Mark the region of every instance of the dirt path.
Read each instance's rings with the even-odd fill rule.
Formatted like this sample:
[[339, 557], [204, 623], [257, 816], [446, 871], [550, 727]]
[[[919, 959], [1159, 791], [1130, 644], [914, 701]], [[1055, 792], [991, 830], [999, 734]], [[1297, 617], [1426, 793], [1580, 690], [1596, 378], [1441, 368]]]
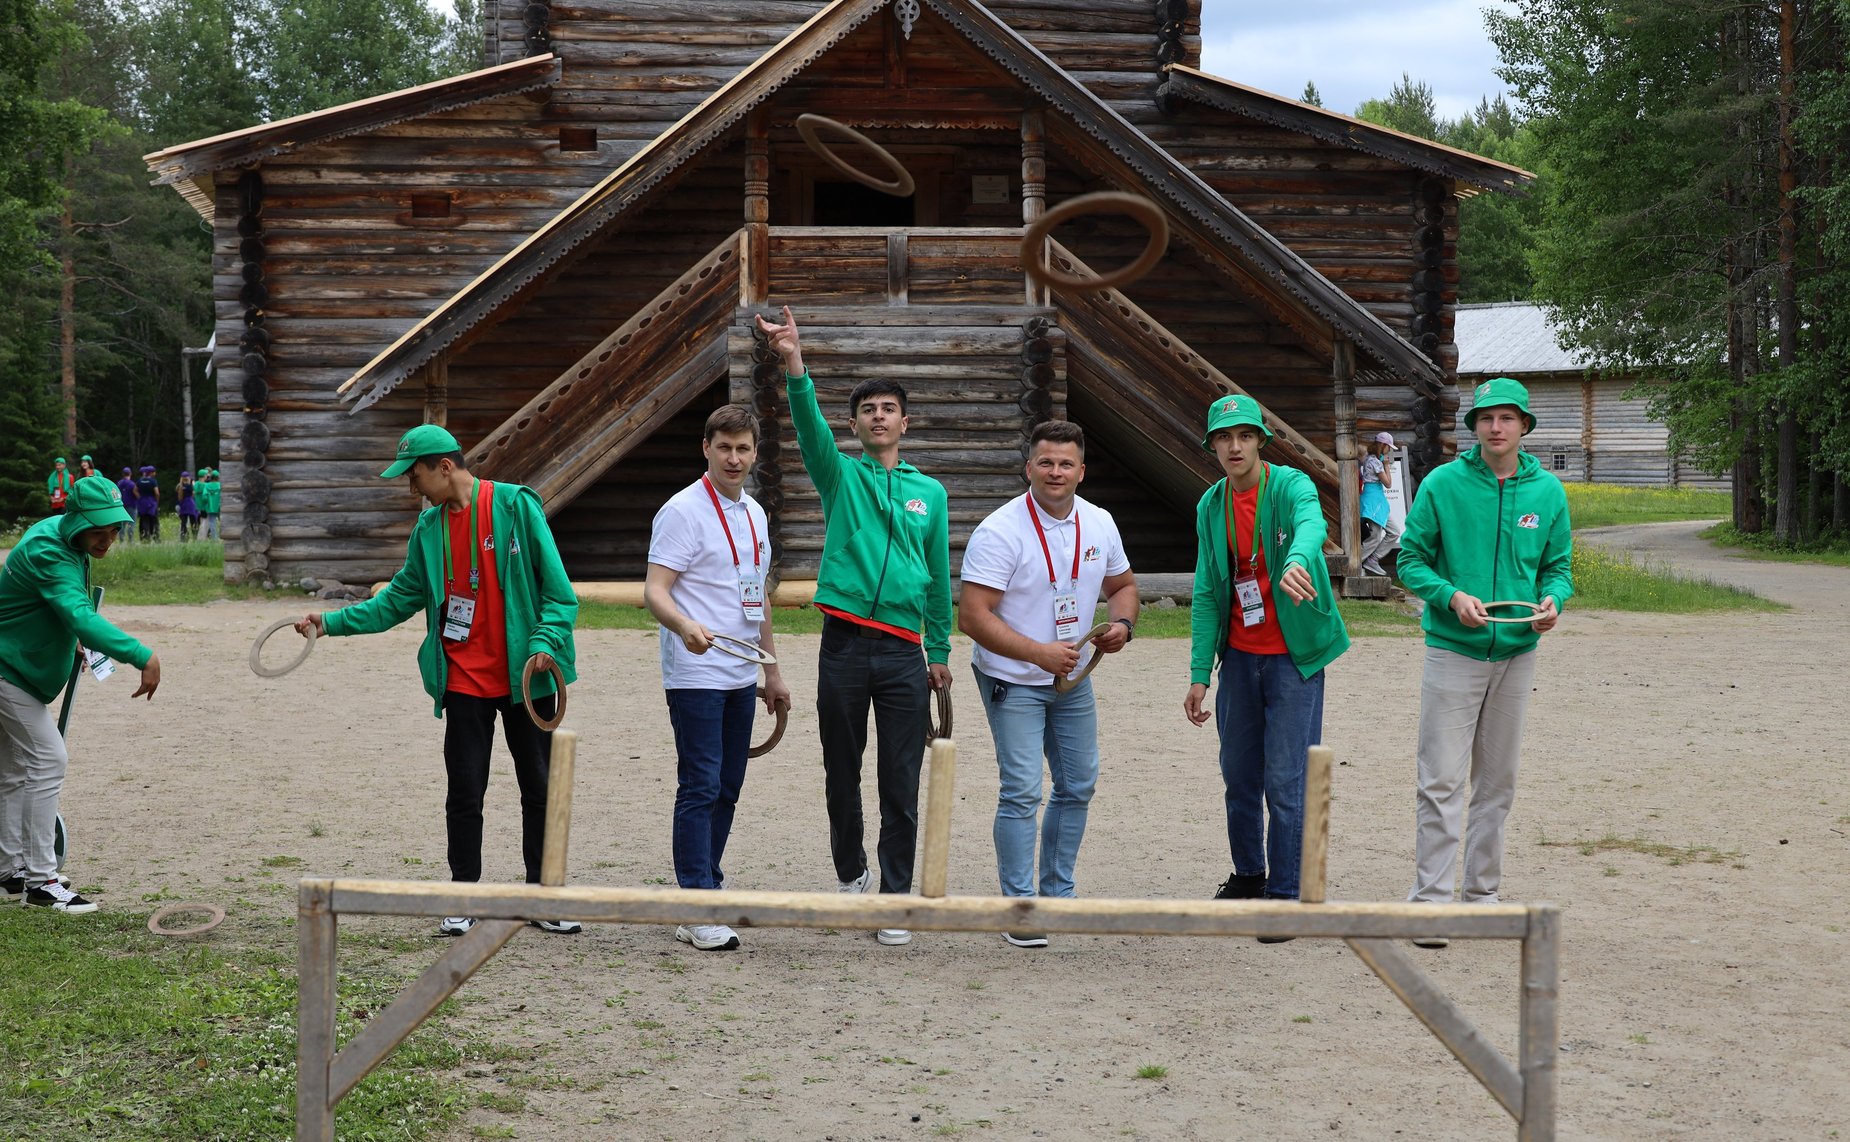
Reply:
[[[615, 927], [569, 938], [526, 932], [462, 992], [462, 1018], [534, 1056], [467, 1076], [480, 1090], [525, 1095], [523, 1112], [472, 1111], [468, 1126], [513, 1126], [521, 1137], [864, 1139], [965, 1135], [1001, 1138], [1506, 1138], [1508, 1117], [1339, 943], [1066, 937], [1035, 953], [977, 934], [921, 934], [909, 948], [882, 948], [861, 932], [747, 931], [738, 953], [696, 954], [658, 928]], [[1673, 526], [1599, 541], [1664, 552], [1705, 574], [1710, 560], [1798, 607], [1786, 614], [1697, 617], [1571, 613], [1544, 648], [1505, 875], [1510, 899], [1552, 899], [1564, 908], [1562, 1136], [1814, 1138], [1850, 1128], [1841, 1078], [1850, 1067], [1843, 966], [1850, 947], [1850, 802], [1841, 762], [1844, 570], [1725, 560], [1686, 547]], [[64, 811], [74, 827], [77, 878], [110, 908], [143, 911], [157, 894], [220, 901], [231, 913], [213, 940], [292, 949], [293, 878], [302, 873], [390, 877], [443, 876], [441, 734], [412, 671], [416, 632], [325, 642], [294, 676], [265, 683], [243, 665], [251, 635], [294, 603], [115, 609], [114, 615], [162, 652], [167, 678], [155, 704], [130, 706], [125, 675], [80, 694]], [[1081, 892], [1098, 897], [1204, 897], [1228, 871], [1212, 732], [1184, 722], [1187, 645], [1145, 638], [1098, 674], [1105, 768], [1079, 867]], [[668, 879], [674, 757], [649, 633], [584, 633], [570, 721], [582, 735], [572, 881], [629, 885]], [[1364, 639], [1330, 670], [1325, 738], [1339, 755], [1330, 867], [1332, 899], [1398, 900], [1412, 873], [1412, 766], [1420, 645], [1407, 639]], [[790, 636], [782, 642], [798, 704], [783, 746], [752, 768], [726, 868], [739, 888], [822, 888], [832, 883], [812, 709], [816, 639]], [[993, 894], [993, 757], [960, 639], [953, 650], [961, 752], [951, 891]], [[1506, 1050], [1515, 1041], [1516, 948], [1458, 943], [1420, 959]], [[487, 875], [512, 880], [518, 871], [514, 783], [499, 761], [488, 810]], [[425, 922], [376, 918], [349, 928], [423, 941]], [[408, 975], [437, 954], [435, 942], [404, 961]]]

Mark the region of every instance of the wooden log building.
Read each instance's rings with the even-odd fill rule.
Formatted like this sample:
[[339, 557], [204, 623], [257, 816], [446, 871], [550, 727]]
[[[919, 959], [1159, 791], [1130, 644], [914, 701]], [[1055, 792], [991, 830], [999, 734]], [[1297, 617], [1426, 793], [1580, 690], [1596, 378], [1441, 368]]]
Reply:
[[[823, 403], [849, 448], [844, 397], [861, 378], [894, 376], [911, 394], [906, 456], [950, 490], [954, 565], [974, 524], [1019, 490], [1026, 435], [1043, 418], [1073, 418], [1089, 432], [1087, 496], [1114, 511], [1140, 571], [1193, 569], [1192, 506], [1219, 469], [1197, 445], [1205, 407], [1216, 394], [1243, 390], [1263, 402], [1276, 427], [1275, 458], [1308, 470], [1325, 496], [1336, 573], [1357, 569], [1357, 442], [1383, 428], [1412, 443], [1416, 474], [1454, 450], [1457, 201], [1469, 193], [1520, 190], [1525, 172], [1200, 72], [1199, 0], [489, 0], [484, 71], [160, 151], [146, 161], [212, 224], [227, 578], [284, 581], [307, 575], [366, 583], [396, 569], [417, 504], [401, 482], [376, 479], [403, 430], [424, 420], [449, 425], [484, 476], [528, 483], [541, 492], [575, 579], [641, 579], [654, 510], [702, 469], [697, 438], [706, 413], [729, 399], [752, 404], [764, 430], [754, 489], [771, 515], [778, 575], [813, 578], [821, 549], [821, 513], [796, 453], [777, 366], [755, 335], [750, 315], [792, 305]], [[1103, 188], [1144, 194], [1164, 210], [1173, 236], [1157, 269], [1119, 292], [1048, 291], [1027, 281], [1018, 255], [1024, 227], [1061, 200]], [[908, 199], [882, 195], [839, 176], [797, 136], [795, 119], [813, 111], [862, 130], [906, 164], [918, 186]], [[1047, 254], [1060, 269], [1117, 266], [1143, 248], [1145, 232], [1126, 218], [1092, 216], [1060, 227]]]

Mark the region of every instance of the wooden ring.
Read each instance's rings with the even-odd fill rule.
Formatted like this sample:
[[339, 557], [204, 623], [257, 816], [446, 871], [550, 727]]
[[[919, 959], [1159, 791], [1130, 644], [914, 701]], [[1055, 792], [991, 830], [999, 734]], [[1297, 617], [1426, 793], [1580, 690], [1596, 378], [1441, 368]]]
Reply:
[[[1125, 285], [1146, 275], [1165, 256], [1169, 235], [1167, 217], [1157, 203], [1148, 197], [1124, 192], [1109, 191], [1088, 194], [1069, 199], [1045, 213], [1030, 226], [1023, 237], [1020, 256], [1025, 272], [1037, 283], [1053, 288], [1079, 292], [1094, 292]], [[1045, 257], [1049, 252], [1045, 241], [1055, 227], [1077, 216], [1124, 212], [1149, 230], [1150, 239], [1136, 261], [1104, 275], [1068, 275], [1055, 271]]]
[[1542, 604], [1518, 600], [1487, 601], [1482, 605], [1487, 609], [1497, 607], [1527, 607], [1532, 612], [1525, 616], [1507, 617], [1487, 616], [1486, 621], [1492, 623], [1529, 623], [1537, 620], [1545, 608]]
[[[1083, 668], [1074, 676], [1055, 676], [1053, 685], [1056, 693], [1066, 693], [1076, 688], [1096, 667], [1104, 656], [1102, 651], [1094, 647], [1094, 652]], [[1109, 631], [1113, 623], [1108, 622], [1097, 625], [1085, 634], [1076, 645], [1084, 646]]]
[[319, 628], [312, 622], [301, 653], [293, 660], [280, 667], [266, 667], [261, 660], [262, 648], [270, 637], [286, 627], [293, 627], [298, 619], [286, 618], [272, 623], [258, 636], [252, 646], [249, 657], [250, 669], [261, 677], [272, 678], [284, 676], [300, 666], [308, 658], [314, 647]]
[[[826, 116], [806, 112], [797, 118], [795, 125], [798, 132], [808, 146], [836, 171], [863, 185], [880, 192], [898, 197], [910, 197], [916, 188], [913, 176], [891, 153], [862, 133]], [[848, 164], [821, 141], [817, 132], [825, 128], [836, 132], [864, 147], [897, 176], [891, 181], [882, 181]]]
[[[722, 634], [711, 634], [712, 647], [732, 656], [759, 666], [776, 665], [778, 660], [756, 644], [746, 640]], [[745, 648], [749, 653], [733, 648], [736, 646]]]
[[[788, 700], [781, 700], [774, 707], [776, 722], [770, 735], [763, 743], [751, 747], [748, 752], [748, 758], [755, 758], [770, 752], [781, 740], [786, 728], [789, 705]], [[759, 686], [756, 692], [761, 701], [765, 695], [765, 687]]]
[[928, 742], [941, 738], [949, 738], [952, 733], [952, 712], [950, 688], [946, 686], [935, 691], [937, 712], [937, 721], [934, 725], [928, 719], [927, 738]]
[[[183, 937], [203, 934], [216, 928], [226, 918], [224, 909], [216, 905], [200, 902], [182, 902], [163, 907], [151, 915], [147, 922], [147, 928], [153, 935], [171, 937]], [[207, 912], [210, 918], [203, 923], [184, 928], [168, 928], [161, 923], [169, 916], [180, 912]]]
[[547, 669], [556, 683], [557, 703], [554, 716], [549, 720], [542, 719], [535, 710], [529, 684], [537, 670], [536, 663], [540, 656], [536, 654], [530, 657], [524, 665], [521, 682], [521, 695], [529, 718], [541, 730], [549, 732], [558, 728], [564, 717], [567, 705], [567, 689], [562, 670], [554, 660]]

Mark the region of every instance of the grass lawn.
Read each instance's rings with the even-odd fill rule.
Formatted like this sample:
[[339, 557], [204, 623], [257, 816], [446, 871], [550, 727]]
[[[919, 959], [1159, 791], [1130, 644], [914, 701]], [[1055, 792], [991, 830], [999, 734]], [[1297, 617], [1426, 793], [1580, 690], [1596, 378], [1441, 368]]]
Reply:
[[1584, 545], [1576, 547], [1573, 554], [1574, 597], [1568, 608], [1669, 613], [1693, 613], [1728, 610], [1779, 611], [1790, 609], [1745, 589], [1704, 578], [1694, 578], [1638, 564], [1625, 556], [1616, 556], [1600, 548]]
[[1694, 519], [1728, 518], [1731, 512], [1731, 494], [1724, 491], [1634, 487], [1604, 484], [1564, 482], [1572, 522], [1575, 529], [1616, 525]]
[[1750, 535], [1738, 532], [1731, 522], [1724, 522], [1700, 532], [1699, 536], [1741, 557], [1774, 561], [1813, 563], [1850, 567], [1850, 538], [1837, 538], [1798, 548], [1780, 546], [1768, 534]]

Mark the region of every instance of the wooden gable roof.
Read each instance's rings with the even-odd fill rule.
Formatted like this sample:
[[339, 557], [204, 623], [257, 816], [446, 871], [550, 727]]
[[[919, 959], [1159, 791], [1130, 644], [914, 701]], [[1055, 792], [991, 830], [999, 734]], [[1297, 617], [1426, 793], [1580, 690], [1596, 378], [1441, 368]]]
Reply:
[[[1087, 160], [1170, 205], [1185, 238], [1215, 252], [1267, 306], [1299, 330], [1322, 327], [1312, 341], [1349, 340], [1390, 371], [1430, 394], [1444, 383], [1439, 367], [1218, 193], [1010, 27], [972, 0], [921, 0], [927, 7], [1005, 71], [1051, 104], [1050, 128], [1057, 141], [1079, 148]], [[878, 11], [891, 0], [835, 0], [371, 360], [339, 387], [357, 410], [370, 406], [480, 323], [490, 319], [542, 279], [569, 254], [641, 200]]]

